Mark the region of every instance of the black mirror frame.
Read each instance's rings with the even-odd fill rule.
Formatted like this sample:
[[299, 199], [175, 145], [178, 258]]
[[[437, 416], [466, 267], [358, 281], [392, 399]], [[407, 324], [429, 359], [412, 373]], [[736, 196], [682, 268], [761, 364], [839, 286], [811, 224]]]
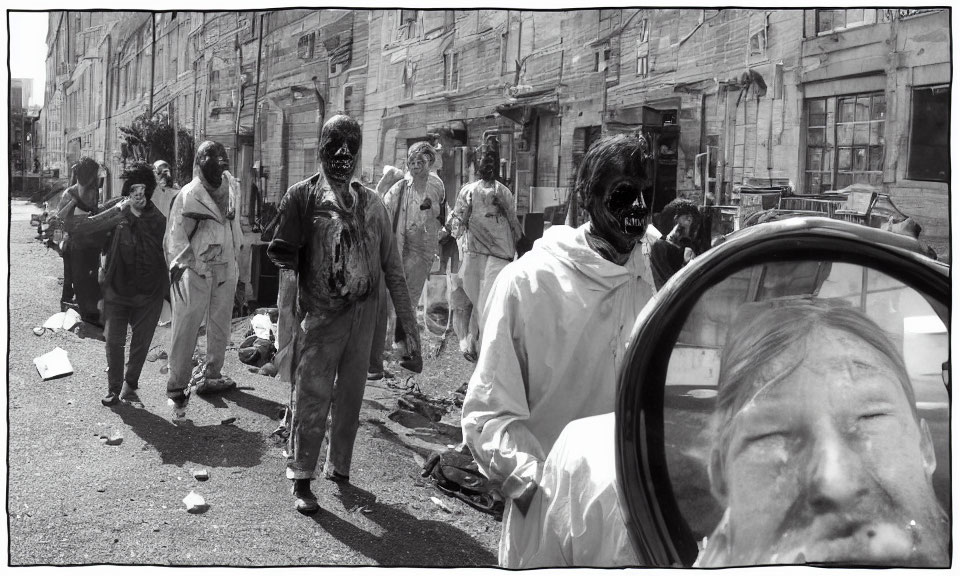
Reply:
[[650, 567], [690, 567], [698, 556], [697, 544], [676, 502], [668, 472], [664, 447], [663, 410], [665, 380], [673, 346], [686, 319], [705, 291], [730, 275], [745, 268], [774, 261], [827, 260], [865, 266], [882, 272], [925, 294], [948, 327], [951, 299], [950, 266], [921, 255], [919, 244], [908, 237], [838, 220], [812, 218], [798, 218], [758, 225], [741, 231], [696, 259], [674, 276], [645, 308], [636, 323], [618, 382], [616, 417], [616, 462], [618, 487], [625, 520], [642, 565]]

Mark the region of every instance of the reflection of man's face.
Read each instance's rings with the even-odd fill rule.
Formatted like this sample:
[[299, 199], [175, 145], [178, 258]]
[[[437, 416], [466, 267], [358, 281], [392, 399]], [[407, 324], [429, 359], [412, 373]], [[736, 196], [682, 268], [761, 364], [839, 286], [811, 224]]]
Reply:
[[[949, 521], [937, 502], [930, 478], [936, 465], [928, 429], [915, 420], [892, 363], [885, 356], [855, 336], [835, 329], [821, 328], [809, 334], [805, 351], [791, 351], [771, 360], [761, 376], [758, 391], [730, 423], [734, 426], [713, 487], [729, 511], [729, 555], [726, 565], [820, 562], [896, 565], [946, 565]], [[799, 366], [780, 378], [775, 377], [796, 364], [799, 352], [805, 354]]]

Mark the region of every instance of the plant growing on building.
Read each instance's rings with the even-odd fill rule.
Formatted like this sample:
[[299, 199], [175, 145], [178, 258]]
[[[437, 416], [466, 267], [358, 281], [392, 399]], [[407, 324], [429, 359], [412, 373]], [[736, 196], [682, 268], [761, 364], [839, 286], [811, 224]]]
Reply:
[[[119, 160], [125, 168], [130, 163], [140, 161], [151, 163], [160, 159], [170, 162], [174, 155], [174, 129], [166, 112], [159, 112], [150, 116], [145, 112], [133, 120], [129, 126], [119, 128], [121, 142]], [[178, 184], [183, 185], [191, 180], [195, 150], [195, 142], [193, 136], [181, 127], [177, 132], [177, 159], [174, 173], [174, 177]]]

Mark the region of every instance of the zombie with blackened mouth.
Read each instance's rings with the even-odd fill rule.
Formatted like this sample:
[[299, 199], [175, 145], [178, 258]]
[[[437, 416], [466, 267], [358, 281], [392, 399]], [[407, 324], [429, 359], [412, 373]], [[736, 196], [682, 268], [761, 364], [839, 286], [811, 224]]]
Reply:
[[[239, 184], [229, 173], [229, 160], [222, 144], [207, 140], [198, 146], [194, 166], [194, 178], [177, 194], [170, 207], [164, 246], [169, 271], [172, 306], [172, 322], [167, 393], [176, 419], [185, 418], [189, 389], [201, 394], [227, 391], [237, 384], [221, 373], [224, 363], [226, 346], [229, 340], [234, 299], [239, 276], [239, 263], [242, 247], [242, 231], [236, 212]], [[206, 319], [206, 361], [194, 370], [193, 359], [200, 328]]]
[[563, 428], [572, 420], [612, 412], [615, 406], [616, 376], [628, 348], [628, 339], [638, 314], [654, 293], [645, 228], [648, 214], [640, 193], [643, 176], [641, 143], [635, 138], [623, 135], [598, 140], [586, 154], [578, 172], [575, 189], [591, 220], [578, 228], [554, 225], [518, 260], [506, 266], [496, 280], [488, 300], [479, 358], [463, 404], [462, 433], [483, 473], [500, 484], [507, 501], [500, 544], [500, 566], [521, 569], [538, 550], [543, 526], [539, 523], [546, 496], [537, 497], [545, 459]]
[[326, 431], [327, 418], [333, 404], [331, 431], [324, 468], [327, 479], [348, 482], [380, 293], [378, 286], [382, 274], [405, 334], [407, 355], [400, 365], [419, 373], [422, 367], [419, 335], [390, 218], [381, 198], [353, 178], [361, 146], [361, 126], [352, 118], [338, 114], [323, 125], [320, 140], [321, 170], [311, 178], [293, 185], [279, 203], [279, 223], [267, 253], [281, 271], [281, 289], [278, 301], [280, 320], [278, 347], [281, 352], [290, 351], [280, 368], [292, 382], [291, 419], [288, 453], [287, 476], [292, 479], [297, 511], [306, 514], [316, 513], [320, 506], [310, 487]]

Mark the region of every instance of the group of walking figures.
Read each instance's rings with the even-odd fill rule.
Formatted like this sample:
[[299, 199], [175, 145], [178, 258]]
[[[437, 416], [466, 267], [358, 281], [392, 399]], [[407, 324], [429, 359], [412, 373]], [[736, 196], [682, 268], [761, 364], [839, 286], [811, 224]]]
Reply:
[[[402, 367], [420, 373], [423, 363], [416, 312], [417, 302], [438, 255], [449, 261], [448, 289], [452, 320], [465, 359], [477, 362], [484, 305], [496, 276], [514, 257], [522, 232], [511, 191], [498, 180], [499, 150], [496, 138], [489, 138], [474, 151], [477, 180], [462, 187], [452, 208], [447, 204], [444, 186], [436, 172], [439, 151], [424, 141], [409, 147], [405, 171], [387, 166], [375, 192], [355, 177], [362, 135], [358, 122], [343, 114], [329, 119], [321, 128], [319, 173], [290, 187], [280, 202], [267, 255], [280, 269], [276, 363], [281, 381], [291, 382], [287, 476], [293, 480], [297, 510], [308, 514], [320, 508], [310, 488], [332, 407], [332, 421], [324, 471], [328, 479], [348, 480], [365, 382], [392, 376], [384, 367], [384, 347], [393, 346]], [[125, 169], [121, 196], [98, 205], [98, 163], [85, 156], [74, 167], [75, 184], [63, 192], [52, 222], [63, 229], [64, 305], [76, 305], [85, 323], [104, 327], [108, 368], [106, 406], [124, 403], [143, 408], [136, 389], [166, 299], [171, 303], [172, 319], [167, 393], [175, 421], [185, 418], [191, 392], [214, 394], [237, 386], [222, 371], [244, 244], [237, 211], [239, 187], [222, 144], [206, 140], [197, 149], [192, 180], [179, 190], [173, 182], [167, 162], [135, 163]], [[206, 354], [199, 366], [195, 354], [199, 332], [206, 322]], [[123, 366], [127, 328], [131, 330], [129, 358]]]

